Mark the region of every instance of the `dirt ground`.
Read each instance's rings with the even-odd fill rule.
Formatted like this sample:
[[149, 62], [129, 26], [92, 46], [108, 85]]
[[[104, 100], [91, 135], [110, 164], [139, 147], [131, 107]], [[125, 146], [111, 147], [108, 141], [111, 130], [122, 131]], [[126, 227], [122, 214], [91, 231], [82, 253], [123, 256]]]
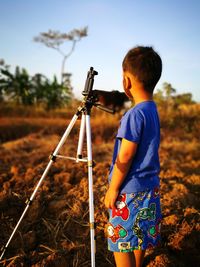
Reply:
[[[58, 159], [51, 168], [47, 176], [39, 188], [33, 202], [29, 208], [27, 213], [5, 253], [1, 266], [26, 266], [37, 267], [41, 266], [78, 267], [90, 266], [90, 245], [87, 168], [86, 163], [78, 163], [63, 159]], [[161, 134], [162, 138], [160, 150], [161, 171], [160, 175], [161, 181], [161, 195], [163, 219], [162, 224], [162, 242], [160, 246], [147, 251], [145, 259], [144, 266], [197, 267], [200, 261], [199, 251], [200, 243], [199, 191], [200, 187], [200, 142], [199, 115], [191, 120], [191, 112], [182, 110], [168, 125], [166, 115], [161, 112]], [[1, 218], [0, 229], [0, 246], [4, 245], [8, 240], [26, 205], [26, 202], [30, 197], [49, 161], [48, 157], [57, 145], [69, 121], [63, 118], [36, 118], [8, 117], [4, 116], [0, 121], [0, 214]], [[115, 266], [112, 254], [107, 251], [107, 244], [104, 232], [107, 216], [107, 212], [104, 206], [104, 197], [107, 187], [107, 177], [112, 154], [114, 136], [119, 122], [119, 115], [102, 115], [96, 114], [92, 120], [92, 147], [95, 164], [93, 169], [95, 217], [96, 225], [96, 267]], [[77, 124], [60, 152], [61, 155], [75, 156], [77, 147], [79, 129]]]

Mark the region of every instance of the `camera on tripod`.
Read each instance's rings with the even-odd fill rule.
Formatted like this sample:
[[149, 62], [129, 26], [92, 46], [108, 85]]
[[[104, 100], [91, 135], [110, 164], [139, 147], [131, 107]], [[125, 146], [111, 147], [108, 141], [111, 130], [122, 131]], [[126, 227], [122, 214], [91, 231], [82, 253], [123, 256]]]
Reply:
[[90, 70], [88, 72], [85, 84], [84, 90], [82, 91], [82, 95], [85, 96], [90, 96], [92, 91], [94, 80], [94, 76], [99, 74], [98, 73], [98, 72], [93, 69], [95, 68], [91, 67], [90, 66]]
[[105, 111], [113, 114], [117, 111], [119, 111], [123, 108], [125, 103], [129, 101], [129, 99], [126, 95], [125, 93], [120, 92], [116, 90], [110, 91], [106, 91], [95, 89], [93, 91], [94, 76], [99, 74], [98, 73], [98, 72], [93, 69], [95, 68], [91, 67], [90, 66], [90, 70], [88, 71], [84, 89], [81, 94], [85, 97], [85, 102], [87, 102]]

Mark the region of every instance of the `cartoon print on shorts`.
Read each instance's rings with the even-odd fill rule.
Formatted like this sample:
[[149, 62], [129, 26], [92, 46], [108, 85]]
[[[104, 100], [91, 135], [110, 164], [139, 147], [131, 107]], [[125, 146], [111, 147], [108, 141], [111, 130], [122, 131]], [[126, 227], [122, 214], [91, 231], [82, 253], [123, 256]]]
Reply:
[[160, 196], [159, 189], [159, 187], [155, 187], [153, 193], [153, 197], [155, 198]]
[[148, 208], [144, 208], [140, 209], [140, 211], [138, 213], [139, 217], [144, 220], [148, 219], [149, 220], [155, 220], [156, 209], [156, 205], [155, 203], [151, 203], [149, 207]]
[[121, 238], [125, 238], [127, 236], [127, 232], [126, 229], [125, 229], [120, 225], [119, 224], [115, 227], [110, 223], [108, 223], [106, 227], [108, 239], [109, 237], [113, 243], [116, 243], [117, 240]]
[[152, 202], [148, 208], [144, 208], [140, 209], [136, 217], [136, 219], [133, 226], [133, 230], [136, 235], [138, 238], [138, 249], [141, 249], [144, 241], [144, 235], [141, 228], [139, 224], [140, 220], [147, 220], [147, 219], [151, 221], [151, 220], [155, 220], [156, 208], [156, 204]]
[[134, 197], [133, 201], [134, 207], [137, 208], [139, 207], [140, 201], [141, 203], [146, 196], [147, 192], [140, 192], [135, 196], [133, 193], [133, 199]]
[[155, 238], [160, 234], [161, 224], [161, 220], [158, 220], [157, 224], [155, 225], [150, 226], [148, 230], [148, 235], [151, 237]]
[[116, 217], [114, 216], [118, 216], [120, 217], [124, 220], [128, 220], [130, 213], [129, 209], [126, 203], [126, 194], [123, 194], [119, 195], [117, 199], [115, 204], [116, 208], [113, 208], [112, 211], [112, 218]]
[[135, 222], [133, 226], [133, 230], [138, 238], [138, 249], [141, 249], [142, 243], [143, 245], [144, 236], [142, 232], [142, 230], [139, 225], [139, 223], [140, 217], [137, 215]]
[[134, 247], [131, 247], [131, 242], [119, 242], [118, 244], [118, 248], [120, 251], [121, 252], [132, 252], [134, 249]]

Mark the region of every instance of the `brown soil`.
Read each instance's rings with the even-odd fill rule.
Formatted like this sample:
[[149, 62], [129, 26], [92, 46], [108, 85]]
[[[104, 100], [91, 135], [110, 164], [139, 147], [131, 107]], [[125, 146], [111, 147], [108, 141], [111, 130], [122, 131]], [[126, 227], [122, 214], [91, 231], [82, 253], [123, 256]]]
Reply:
[[[28, 266], [37, 267], [41, 266], [78, 267], [90, 266], [90, 239], [89, 226], [87, 165], [83, 163], [75, 163], [68, 160], [57, 159], [42, 184], [39, 188], [33, 202], [8, 248], [1, 262], [1, 266]], [[162, 226], [162, 242], [159, 247], [147, 251], [145, 259], [144, 266], [156, 266], [196, 267], [200, 261], [199, 253], [200, 241], [199, 193], [200, 185], [200, 145], [198, 141], [199, 135], [195, 120], [192, 125], [189, 118], [184, 116], [184, 112], [180, 120], [175, 116], [176, 121], [174, 125], [166, 125], [166, 117], [164, 117], [161, 131], [162, 139], [160, 152], [161, 166], [161, 188], [163, 219]], [[2, 143], [0, 147], [0, 214], [1, 218], [0, 231], [0, 242], [1, 246], [7, 242], [26, 205], [25, 200], [29, 199], [48, 162], [48, 157], [58, 143], [61, 136], [70, 120], [55, 118], [11, 118], [5, 118], [1, 119], [0, 128], [1, 132], [0, 136]], [[96, 232], [96, 263], [97, 267], [115, 266], [112, 254], [107, 251], [107, 244], [104, 235], [104, 229], [107, 218], [107, 214], [104, 204], [104, 197], [107, 187], [107, 176], [112, 154], [113, 138], [118, 125], [119, 116], [96, 113], [92, 119], [93, 156], [95, 163], [93, 170], [94, 188]], [[67, 140], [60, 153], [64, 155], [75, 156], [77, 147], [78, 135], [78, 127], [75, 127]]]

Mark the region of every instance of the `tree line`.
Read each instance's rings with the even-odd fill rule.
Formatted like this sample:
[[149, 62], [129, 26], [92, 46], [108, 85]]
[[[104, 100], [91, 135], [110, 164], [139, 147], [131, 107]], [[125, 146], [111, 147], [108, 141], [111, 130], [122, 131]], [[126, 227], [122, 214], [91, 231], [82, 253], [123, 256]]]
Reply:
[[164, 108], [169, 106], [175, 108], [182, 104], [194, 104], [195, 102], [193, 99], [192, 93], [189, 93], [177, 94], [177, 90], [169, 83], [165, 82], [164, 84], [163, 82], [162, 88], [157, 90], [157, 91], [154, 95], [154, 99], [157, 103], [159, 105], [163, 107]]
[[1, 61], [0, 72], [0, 102], [11, 102], [27, 106], [35, 105], [36, 106], [42, 106], [48, 109], [56, 108], [64, 106], [69, 103], [73, 96], [72, 89], [70, 81], [70, 77], [63, 83], [59, 83], [55, 75], [52, 80], [51, 80], [42, 74], [36, 74], [33, 76], [29, 75], [28, 71], [24, 68], [16, 67], [14, 72], [12, 73], [9, 66], [5, 65], [3, 61]]
[[[64, 81], [59, 82], [56, 76], [51, 80], [42, 74], [39, 73], [31, 76], [25, 68], [16, 67], [14, 72], [12, 73], [9, 66], [5, 64], [3, 60], [0, 60], [0, 102], [12, 102], [16, 104], [27, 106], [41, 106], [47, 109], [59, 108], [67, 105], [72, 100], [73, 96], [71, 84], [70, 79], [70, 74], [66, 77]], [[165, 82], [160, 90], [159, 88], [154, 95], [154, 98], [158, 105], [165, 107], [169, 107], [170, 106], [175, 108], [181, 104], [191, 104], [195, 103], [192, 98], [192, 93], [177, 94], [177, 90], [173, 88], [170, 83]]]

